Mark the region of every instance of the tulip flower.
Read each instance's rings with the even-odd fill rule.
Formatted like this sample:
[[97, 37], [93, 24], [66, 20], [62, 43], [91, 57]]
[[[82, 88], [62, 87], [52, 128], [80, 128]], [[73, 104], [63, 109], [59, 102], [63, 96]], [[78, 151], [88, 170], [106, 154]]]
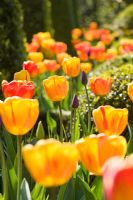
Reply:
[[46, 68], [45, 64], [43, 63], [45, 62], [40, 62], [36, 63], [36, 64], [39, 71], [39, 74], [41, 74], [47, 71]]
[[23, 80], [30, 81], [30, 76], [28, 71], [26, 70], [21, 70], [21, 71], [14, 73], [14, 80]]
[[111, 106], [107, 105], [108, 106], [101, 106], [96, 109], [93, 110], [93, 115], [94, 121], [96, 125], [96, 127], [98, 131], [107, 134], [105, 135], [110, 135], [115, 134], [119, 135], [123, 132], [127, 125], [128, 121], [128, 110], [126, 108], [122, 109], [117, 109]]
[[101, 175], [102, 173], [102, 168], [105, 162], [110, 158], [114, 156], [119, 156], [124, 157], [126, 153], [127, 148], [127, 144], [126, 139], [122, 136], [113, 135], [111, 136], [106, 136], [105, 134], [101, 134], [95, 135], [93, 134], [85, 138], [83, 138], [77, 141], [76, 144], [80, 154], [80, 158], [83, 163], [88, 170], [88, 171], [93, 173], [97, 175]]
[[23, 135], [27, 133], [32, 129], [36, 122], [39, 114], [39, 105], [38, 100], [34, 99], [28, 99], [17, 97], [9, 97], [3, 102], [4, 101], [0, 101], [0, 110], [2, 121], [4, 125], [8, 132], [14, 135]]
[[132, 82], [128, 84], [128, 95], [133, 103], [133, 82]]
[[58, 76], [54, 75], [56, 76], [52, 76], [47, 79], [46, 78], [43, 82], [44, 89], [46, 93], [50, 100], [55, 101], [61, 101], [67, 96], [68, 90], [68, 83], [67, 79], [63, 76]]
[[82, 30], [78, 28], [74, 28], [73, 30], [72, 28], [72, 39], [75, 40], [79, 38], [82, 34]]
[[76, 57], [71, 57], [73, 58], [68, 58], [67, 60], [67, 58], [63, 60], [63, 64], [62, 62], [63, 69], [66, 75], [68, 75], [70, 77], [75, 77], [79, 75], [80, 71], [80, 59]]
[[90, 78], [89, 84], [92, 92], [96, 95], [98, 96], [102, 96], [107, 95], [110, 91], [112, 83], [112, 78], [110, 77], [92, 77], [94, 78]]
[[40, 52], [30, 52], [28, 55], [28, 59], [36, 63], [39, 62], [41, 62], [43, 59], [43, 54]]
[[58, 70], [60, 67], [59, 63], [58, 65], [56, 61], [57, 60], [44, 60], [44, 65], [46, 70], [50, 72], [54, 72]]
[[83, 71], [87, 74], [91, 71], [92, 67], [92, 64], [90, 63], [82, 63], [80, 64], [81, 68], [81, 71]]
[[53, 139], [50, 139], [46, 140], [39, 140], [35, 146], [31, 145], [30, 144], [23, 147], [22, 152], [23, 158], [26, 166], [34, 180], [40, 184], [46, 187], [56, 186], [61, 185], [65, 183], [70, 179], [72, 175], [76, 170], [76, 166], [78, 161], [79, 155], [77, 150], [74, 144], [66, 143], [61, 143], [58, 141]]
[[65, 43], [61, 42], [56, 42], [52, 44], [50, 48], [53, 53], [56, 54], [60, 53], [68, 51], [67, 50], [67, 45]]
[[28, 71], [31, 76], [31, 77], [35, 77], [39, 74], [39, 70], [35, 62], [31, 61], [25, 61], [23, 64], [23, 69]]
[[10, 82], [8, 82], [5, 80], [3, 81], [2, 82], [2, 91], [5, 98], [15, 96], [17, 96], [25, 98], [32, 98], [34, 94], [35, 87], [33, 82], [29, 81], [23, 81], [19, 80], [19, 81], [14, 80]]
[[112, 158], [108, 161], [106, 163], [103, 168], [103, 182], [104, 194], [105, 200], [132, 200], [133, 198], [133, 154], [130, 154], [125, 160], [119, 157], [116, 157]]
[[61, 66], [62, 64], [62, 63], [65, 57], [66, 58], [71, 58], [71, 56], [67, 53], [64, 52], [62, 53], [57, 54], [57, 61]]

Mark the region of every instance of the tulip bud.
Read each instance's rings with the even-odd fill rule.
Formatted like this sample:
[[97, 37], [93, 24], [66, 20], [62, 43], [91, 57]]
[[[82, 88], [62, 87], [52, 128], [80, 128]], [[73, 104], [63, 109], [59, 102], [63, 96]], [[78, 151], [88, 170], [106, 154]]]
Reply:
[[77, 95], [74, 95], [73, 99], [72, 100], [72, 108], [76, 108], [74, 109], [78, 108], [79, 104], [79, 101]]
[[87, 77], [86, 73], [83, 71], [82, 70], [81, 77], [81, 81], [84, 86], [87, 85], [88, 80]]

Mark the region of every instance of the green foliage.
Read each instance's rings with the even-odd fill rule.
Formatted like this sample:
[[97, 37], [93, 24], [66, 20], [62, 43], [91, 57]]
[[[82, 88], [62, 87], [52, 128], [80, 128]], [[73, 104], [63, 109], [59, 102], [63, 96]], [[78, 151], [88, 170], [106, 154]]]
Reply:
[[50, 29], [51, 22], [49, 12], [50, 7], [49, 6], [49, 0], [33, 0], [35, 1], [29, 0], [20, 0], [21, 2], [24, 14], [24, 30], [25, 30], [28, 41], [31, 40], [33, 34], [40, 32], [47, 31], [47, 28]]
[[21, 65], [25, 57], [24, 40], [23, 24], [23, 20], [21, 6], [18, 0], [1, 0], [0, 3], [0, 70], [8, 72], [8, 74], [11, 78], [12, 73], [13, 73], [21, 68]]
[[117, 15], [114, 21], [114, 24], [118, 27], [120, 27], [126, 29], [133, 29], [133, 4], [132, 4], [128, 6]]

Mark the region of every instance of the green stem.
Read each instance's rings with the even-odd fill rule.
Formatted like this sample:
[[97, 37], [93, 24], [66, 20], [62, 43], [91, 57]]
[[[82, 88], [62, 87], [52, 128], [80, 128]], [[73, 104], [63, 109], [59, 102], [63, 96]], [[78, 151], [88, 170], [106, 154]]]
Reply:
[[71, 90], [70, 97], [70, 108], [71, 112], [70, 119], [70, 129], [71, 139], [72, 137], [72, 127], [73, 113], [73, 109], [71, 103], [72, 103], [73, 95], [73, 80], [71, 77], [70, 82], [70, 92]]
[[85, 89], [87, 102], [88, 106], [87, 117], [87, 122], [88, 132], [90, 135], [91, 123], [91, 115], [89, 107], [89, 100], [88, 93], [86, 85], [85, 84]]
[[7, 168], [5, 158], [4, 151], [1, 138], [0, 139], [0, 151], [2, 166], [2, 178], [3, 184], [4, 196], [4, 200], [8, 200], [8, 181], [7, 172]]
[[17, 157], [18, 155], [17, 162], [17, 176], [18, 180], [17, 191], [17, 200], [20, 200], [20, 190], [22, 178], [22, 161], [21, 146], [22, 136], [17, 136]]
[[60, 119], [60, 139], [63, 143], [63, 119], [62, 115], [61, 102], [59, 102], [59, 109], [60, 117], [59, 115]]

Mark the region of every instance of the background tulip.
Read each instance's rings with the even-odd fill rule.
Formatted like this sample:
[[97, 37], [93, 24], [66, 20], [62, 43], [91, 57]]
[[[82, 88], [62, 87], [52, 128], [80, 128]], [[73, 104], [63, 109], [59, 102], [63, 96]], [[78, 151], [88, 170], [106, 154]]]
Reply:
[[54, 75], [56, 76], [52, 76], [47, 79], [46, 78], [43, 82], [44, 89], [47, 95], [50, 99], [50, 100], [55, 101], [60, 101], [64, 99], [67, 95], [68, 91], [68, 83], [67, 79], [63, 76], [58, 76]]
[[32, 61], [25, 61], [23, 64], [23, 69], [28, 71], [31, 77], [35, 77], [39, 74], [39, 70], [36, 64], [37, 63], [35, 63]]
[[117, 109], [111, 106], [107, 105], [108, 106], [101, 106], [98, 108], [93, 110], [93, 118], [97, 128], [98, 132], [100, 132], [104, 133], [108, 135], [116, 134], [118, 135], [122, 133], [126, 127], [128, 122], [128, 110], [126, 108], [122, 109]]
[[3, 81], [2, 82], [2, 91], [5, 98], [15, 96], [17, 96], [25, 98], [32, 98], [34, 94], [35, 87], [33, 82], [29, 81], [20, 81], [20, 80], [18, 81], [14, 80], [10, 82], [8, 82], [5, 80]]
[[129, 85], [128, 83], [128, 95], [133, 103], [133, 83], [132, 81]]
[[133, 154], [129, 156], [124, 160], [118, 157], [115, 157], [109, 160], [105, 165], [103, 169], [103, 183], [105, 200], [132, 200], [133, 198]]
[[102, 96], [107, 95], [110, 91], [110, 90], [112, 83], [112, 78], [110, 77], [94, 77], [90, 79], [89, 84], [92, 91], [95, 95]]
[[29, 59], [35, 62], [35, 63], [40, 62], [43, 60], [43, 53], [39, 52], [30, 52], [28, 55], [28, 59]]
[[50, 139], [46, 140], [40, 140], [35, 146], [29, 145], [24, 146], [22, 152], [25, 164], [31, 175], [38, 183], [47, 187], [61, 185], [68, 181], [76, 169], [76, 165], [79, 157], [78, 152], [75, 146], [75, 145], [68, 143], [60, 143], [60, 142], [53, 139]]
[[81, 160], [85, 166], [88, 170], [88, 171], [98, 175], [101, 175], [102, 173], [102, 167], [106, 161], [110, 158], [114, 156], [119, 156], [124, 157], [126, 153], [127, 147], [127, 143], [124, 137], [122, 136], [118, 136], [114, 135], [110, 136], [107, 136], [103, 134], [94, 135], [94, 134], [88, 137], [81, 139], [76, 142], [77, 147], [79, 151]]
[[21, 70], [21, 71], [14, 73], [14, 80], [23, 80], [30, 81], [30, 76], [28, 71], [26, 70]]
[[23, 135], [27, 133], [32, 129], [36, 122], [39, 114], [39, 104], [37, 100], [35, 99], [26, 99], [18, 97], [8, 97], [4, 102], [0, 101], [0, 110], [2, 121], [4, 124], [4, 125], [8, 132], [14, 135]]
[[64, 73], [70, 77], [75, 77], [79, 75], [80, 71], [80, 59], [76, 57], [71, 57], [73, 58], [66, 58], [64, 59], [62, 64], [64, 72], [66, 72]]
[[83, 71], [87, 74], [91, 71], [92, 67], [92, 64], [90, 63], [82, 63], [80, 64], [81, 68], [81, 71]]

